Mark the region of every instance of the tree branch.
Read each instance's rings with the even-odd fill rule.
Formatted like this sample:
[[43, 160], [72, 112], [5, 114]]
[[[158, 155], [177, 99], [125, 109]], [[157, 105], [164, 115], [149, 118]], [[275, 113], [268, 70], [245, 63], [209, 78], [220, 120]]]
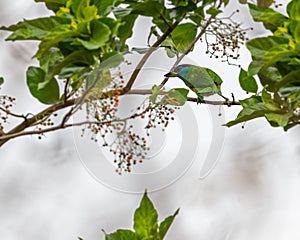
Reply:
[[129, 91], [134, 83], [139, 73], [146, 62], [150, 56], [156, 49], [170, 34], [180, 22], [181, 21], [175, 21], [164, 33], [148, 50], [142, 58], [136, 67], [131, 76], [128, 82], [124, 88], [123, 89], [123, 93], [125, 93]]

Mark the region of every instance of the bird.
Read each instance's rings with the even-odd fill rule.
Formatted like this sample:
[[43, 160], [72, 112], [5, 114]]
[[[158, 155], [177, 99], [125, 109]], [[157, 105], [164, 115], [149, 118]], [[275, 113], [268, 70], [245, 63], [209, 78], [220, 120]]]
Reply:
[[176, 67], [173, 71], [171, 71], [164, 75], [166, 77], [177, 77], [181, 79], [185, 84], [190, 89], [197, 94], [198, 99], [197, 103], [203, 100], [204, 97], [216, 94], [220, 95], [223, 98], [228, 102], [228, 98], [224, 97], [221, 92], [221, 88], [222, 80], [219, 75], [210, 69], [203, 67], [190, 64], [181, 64]]

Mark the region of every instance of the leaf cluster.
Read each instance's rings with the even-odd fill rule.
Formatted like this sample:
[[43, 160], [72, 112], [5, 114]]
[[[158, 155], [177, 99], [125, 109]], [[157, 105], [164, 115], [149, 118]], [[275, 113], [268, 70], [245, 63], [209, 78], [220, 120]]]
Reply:
[[134, 231], [127, 229], [120, 229], [112, 233], [108, 234], [104, 232], [106, 240], [123, 240], [127, 239], [136, 240], [151, 240], [149, 239], [158, 240], [163, 240], [169, 228], [170, 227], [179, 211], [179, 209], [176, 210], [174, 214], [167, 217], [160, 223], [158, 221], [158, 214], [147, 194], [147, 192], [145, 192], [139, 206], [136, 210], [134, 214], [134, 226], [133, 224]]
[[257, 77], [263, 88], [261, 92], [241, 101], [240, 102], [243, 108], [235, 120], [227, 123], [229, 127], [239, 123], [261, 117], [265, 117], [272, 127], [282, 127], [286, 130], [300, 123], [300, 117], [299, 113], [300, 105], [300, 34], [300, 1], [294, 0], [287, 5], [287, 10], [288, 16], [285, 16], [270, 8], [249, 4], [250, 13], [255, 21], [262, 22], [266, 29], [270, 30], [271, 34], [270, 36], [253, 39], [247, 42], [247, 47], [251, 53], [252, 59], [247, 71], [241, 69], [239, 79], [242, 89], [248, 92], [257, 93], [258, 90]]

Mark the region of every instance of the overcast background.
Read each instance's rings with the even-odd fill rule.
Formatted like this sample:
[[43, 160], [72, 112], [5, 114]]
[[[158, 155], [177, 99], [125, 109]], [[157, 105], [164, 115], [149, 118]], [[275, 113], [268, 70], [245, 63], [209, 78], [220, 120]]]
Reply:
[[[183, 175], [177, 181], [149, 194], [159, 212], [160, 220], [172, 213], [180, 206], [180, 212], [166, 238], [175, 240], [184, 239], [194, 240], [203, 239], [215, 240], [224, 239], [248, 240], [257, 239], [298, 239], [300, 235], [299, 227], [300, 215], [300, 203], [299, 128], [292, 129], [287, 134], [280, 129], [271, 128], [264, 120], [257, 120], [247, 123], [244, 130], [239, 126], [225, 130], [226, 136], [218, 163], [210, 175], [203, 180], [199, 180], [199, 173], [211, 142], [212, 129], [207, 106], [192, 106], [193, 111], [198, 118], [195, 133], [201, 146], [197, 148], [193, 161], [182, 159], [189, 162], [184, 167]], [[133, 213], [141, 198], [141, 194], [133, 194], [124, 189], [116, 190], [111, 188], [111, 183], [102, 184], [97, 178], [93, 177], [82, 163], [86, 161], [82, 152], [78, 151], [72, 129], [50, 134], [41, 142], [35, 137], [18, 138], [4, 145], [0, 151], [0, 235], [4, 240], [31, 239], [57, 240], [76, 239], [78, 235], [86, 240], [105, 239], [101, 229], [111, 232], [119, 228], [132, 228]], [[15, 112], [36, 112], [43, 106], [31, 97], [25, 83], [25, 72], [28, 65], [36, 63], [31, 58], [36, 50], [36, 44], [31, 42], [15, 43], [3, 42], [8, 33], [0, 32], [0, 75], [6, 79], [0, 93], [17, 97], [17, 104], [14, 108]], [[0, 25], [10, 25], [24, 18], [32, 18], [50, 14], [42, 4], [37, 4], [30, 0], [0, 1]], [[209, 66], [219, 73], [224, 80], [223, 93], [228, 96], [233, 91], [237, 98], [245, 97], [237, 85], [238, 68], [216, 61], [208, 59], [201, 48], [195, 51], [185, 62], [191, 61], [200, 65]], [[142, 46], [147, 35], [144, 30], [149, 21], [142, 18], [138, 23], [131, 44], [138, 47]], [[149, 66], [162, 73], [171, 63], [152, 61]], [[239, 6], [241, 12], [240, 16], [246, 27], [252, 25], [246, 8]], [[239, 107], [224, 108], [226, 120], [234, 119]], [[243, 50], [242, 65], [246, 67], [249, 60], [249, 54]], [[255, 24], [256, 30], [250, 36], [264, 35], [260, 25]], [[86, 141], [84, 147], [89, 149], [92, 143]], [[115, 172], [106, 173], [111, 175], [111, 179], [115, 179]], [[230, 8], [234, 10], [238, 7], [234, 2]], [[92, 152], [90, 157], [94, 158], [97, 153]], [[146, 186], [152, 186], [148, 178]], [[170, 141], [165, 146], [176, 143]], [[185, 125], [181, 131], [186, 131]]]

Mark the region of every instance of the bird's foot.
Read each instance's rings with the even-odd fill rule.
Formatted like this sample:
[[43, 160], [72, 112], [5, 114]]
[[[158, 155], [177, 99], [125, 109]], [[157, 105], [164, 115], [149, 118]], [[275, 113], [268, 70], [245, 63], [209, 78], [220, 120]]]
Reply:
[[199, 97], [198, 95], [197, 100], [197, 106], [200, 102], [200, 105], [203, 101], [203, 97]]
[[229, 98], [226, 97], [221, 94], [219, 95], [225, 100], [224, 104], [230, 106], [231, 104]]

